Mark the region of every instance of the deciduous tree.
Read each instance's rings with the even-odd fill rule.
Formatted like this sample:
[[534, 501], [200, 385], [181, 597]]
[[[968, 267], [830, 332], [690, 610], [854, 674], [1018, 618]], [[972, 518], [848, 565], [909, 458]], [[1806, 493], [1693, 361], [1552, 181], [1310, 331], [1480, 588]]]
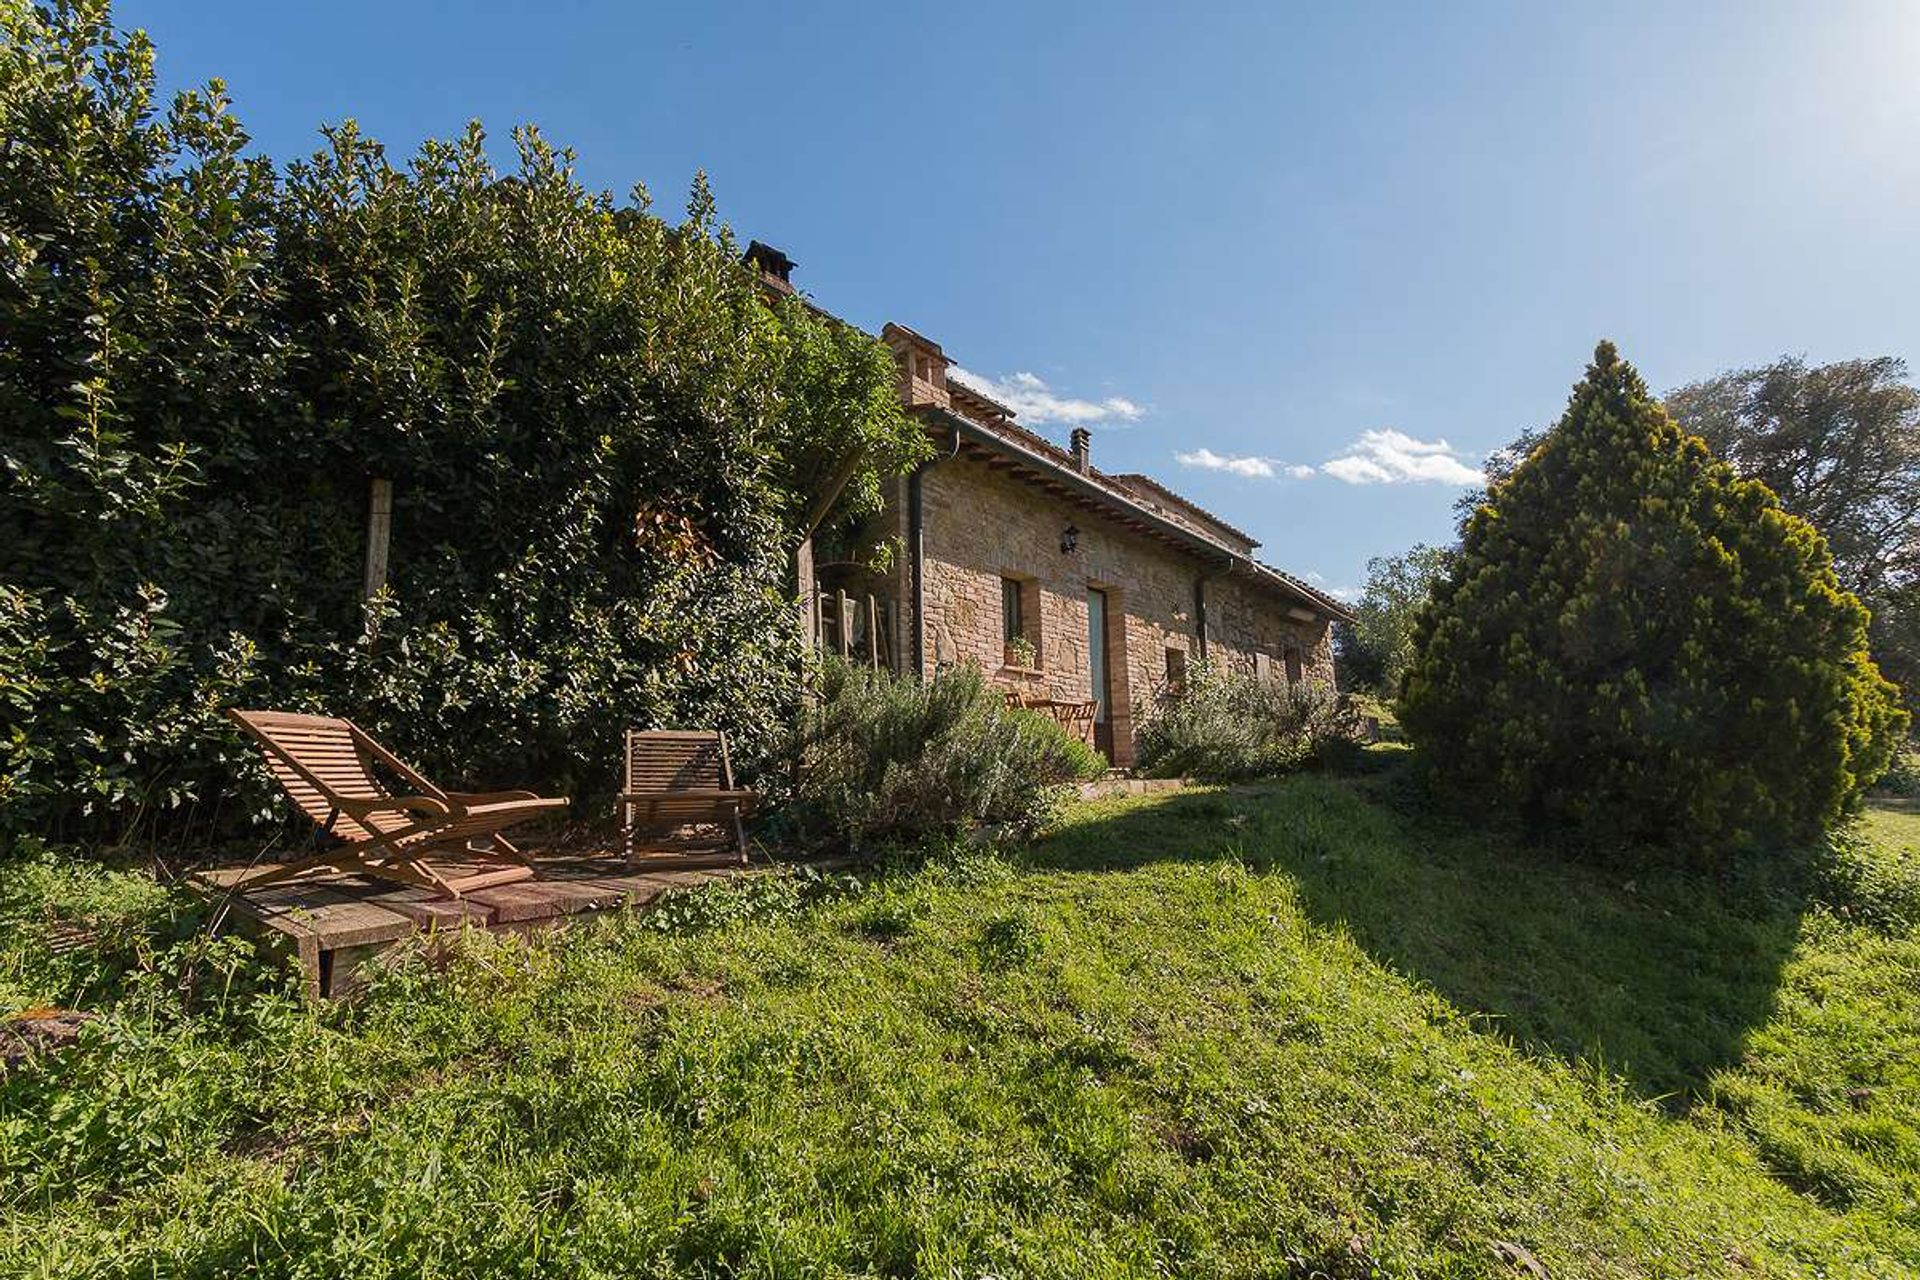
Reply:
[[1419, 612], [1428, 601], [1434, 584], [1443, 574], [1450, 554], [1446, 549], [1417, 544], [1400, 555], [1373, 558], [1368, 562], [1366, 584], [1354, 609], [1355, 621], [1345, 628], [1339, 650], [1342, 686], [1394, 695], [1415, 654], [1414, 639]]
[[1839, 580], [1871, 609], [1870, 643], [1878, 663], [1912, 695], [1920, 692], [1920, 391], [1908, 382], [1905, 363], [1888, 356], [1812, 365], [1803, 357], [1785, 356], [1763, 367], [1728, 372], [1667, 394], [1666, 407], [1684, 429], [1698, 436], [1743, 475], [1768, 485], [1786, 509], [1811, 521], [1829, 542]]

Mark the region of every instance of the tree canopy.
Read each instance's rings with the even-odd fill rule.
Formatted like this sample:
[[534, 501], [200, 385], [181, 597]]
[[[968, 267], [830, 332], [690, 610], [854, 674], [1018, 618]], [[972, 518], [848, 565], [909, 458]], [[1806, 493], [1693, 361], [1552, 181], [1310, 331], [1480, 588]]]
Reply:
[[1765, 366], [1728, 372], [1668, 393], [1665, 405], [1684, 429], [1698, 436], [1743, 475], [1767, 485], [1788, 510], [1811, 521], [1827, 539], [1840, 581], [1871, 608], [1870, 644], [1878, 662], [1912, 694], [1920, 687], [1920, 390], [1908, 383], [1905, 363], [1893, 358], [1855, 359], [1814, 366], [1802, 357], [1785, 356]]
[[1798, 837], [1835, 820], [1884, 768], [1907, 718], [1865, 650], [1867, 610], [1838, 583], [1824, 540], [1809, 523], [1784, 511], [1763, 484], [1743, 479], [1676, 425], [1610, 343], [1601, 343], [1559, 422], [1468, 519], [1460, 549], [1422, 619], [1401, 703], [1401, 717], [1444, 793], [1483, 812], [1507, 813], [1540, 829], [1662, 846], [1693, 858], [1714, 860], [1737, 845]]
[[1415, 633], [1419, 614], [1429, 600], [1434, 584], [1445, 571], [1450, 551], [1418, 543], [1400, 555], [1371, 558], [1367, 565], [1367, 577], [1360, 599], [1353, 605], [1354, 622], [1344, 627], [1338, 653], [1342, 687], [1370, 690], [1392, 696], [1415, 655]]

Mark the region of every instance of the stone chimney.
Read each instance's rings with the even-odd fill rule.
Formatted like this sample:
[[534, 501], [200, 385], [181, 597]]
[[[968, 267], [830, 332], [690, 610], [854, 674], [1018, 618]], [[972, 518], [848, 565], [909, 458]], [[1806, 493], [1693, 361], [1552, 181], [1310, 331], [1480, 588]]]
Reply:
[[754, 239], [743, 256], [743, 260], [757, 271], [762, 286], [771, 292], [785, 296], [793, 295], [795, 290], [790, 277], [795, 263], [783, 252]]
[[1071, 434], [1071, 451], [1075, 468], [1084, 475], [1090, 471], [1090, 431], [1085, 428], [1074, 428]]
[[944, 409], [952, 407], [947, 380], [947, 370], [949, 363], [938, 344], [901, 325], [890, 322], [881, 331], [881, 339], [893, 350], [900, 372], [900, 385], [903, 404], [909, 408], [932, 405]]

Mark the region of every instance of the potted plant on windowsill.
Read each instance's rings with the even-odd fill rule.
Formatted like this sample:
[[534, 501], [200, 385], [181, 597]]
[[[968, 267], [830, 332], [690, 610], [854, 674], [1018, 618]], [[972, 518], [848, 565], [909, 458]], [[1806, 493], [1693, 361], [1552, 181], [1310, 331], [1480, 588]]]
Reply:
[[1032, 670], [1037, 668], [1037, 652], [1032, 642], [1024, 636], [1015, 636], [1005, 642], [1004, 662], [1006, 666], [1023, 670]]

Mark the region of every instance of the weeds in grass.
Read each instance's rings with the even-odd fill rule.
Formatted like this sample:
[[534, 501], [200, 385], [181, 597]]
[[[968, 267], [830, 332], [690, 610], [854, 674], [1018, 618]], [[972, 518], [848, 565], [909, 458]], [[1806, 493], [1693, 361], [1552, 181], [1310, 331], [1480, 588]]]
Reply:
[[860, 878], [854, 874], [825, 872], [808, 865], [666, 892], [645, 911], [630, 918], [633, 927], [665, 934], [687, 934], [741, 923], [770, 923], [791, 919], [815, 904], [860, 893], [864, 886]]
[[1812, 867], [1813, 892], [1818, 902], [1839, 916], [1896, 936], [1920, 932], [1920, 852], [1910, 847], [1876, 846], [1858, 826], [1833, 835]]
[[1027, 911], [1016, 909], [996, 913], [985, 920], [980, 930], [979, 949], [984, 963], [989, 966], [1013, 969], [1027, 966], [1040, 955], [1046, 946], [1041, 930]]

